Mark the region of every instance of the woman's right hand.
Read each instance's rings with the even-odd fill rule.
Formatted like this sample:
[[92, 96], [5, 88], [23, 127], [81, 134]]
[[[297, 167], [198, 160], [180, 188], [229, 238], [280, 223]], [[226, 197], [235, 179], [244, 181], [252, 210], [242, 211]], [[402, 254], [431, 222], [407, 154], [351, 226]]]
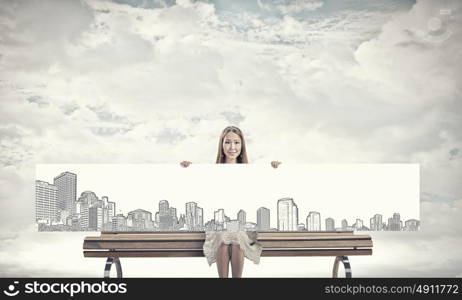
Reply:
[[191, 163], [190, 161], [182, 161], [180, 164], [181, 166], [185, 168], [189, 166]]
[[273, 161], [272, 160], [271, 165], [273, 168], [278, 168], [278, 166], [282, 163], [278, 161]]

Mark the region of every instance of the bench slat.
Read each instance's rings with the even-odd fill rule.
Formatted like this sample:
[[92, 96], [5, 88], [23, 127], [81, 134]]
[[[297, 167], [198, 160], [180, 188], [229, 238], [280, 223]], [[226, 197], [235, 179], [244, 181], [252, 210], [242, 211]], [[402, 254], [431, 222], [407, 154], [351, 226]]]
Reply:
[[[205, 231], [103, 231], [99, 232], [103, 235], [106, 234], [143, 234], [147, 233], [162, 234], [167, 234], [172, 235], [179, 234], [202, 233], [207, 232]], [[327, 231], [300, 231], [296, 230], [298, 231], [257, 231], [260, 233], [276, 234], [281, 233], [289, 233], [302, 234], [311, 233], [328, 234], [332, 233], [334, 234], [341, 233], [352, 234], [355, 232], [351, 230], [347, 230], [343, 231], [341, 230]]]
[[[134, 240], [118, 241], [89, 241], [85, 240], [83, 248], [86, 249], [147, 249], [145, 250], [153, 249], [202, 249], [203, 245], [203, 241], [138, 241]], [[277, 248], [281, 247], [296, 248], [319, 248], [342, 247], [371, 247], [373, 242], [369, 239], [358, 240], [354, 239], [346, 240], [330, 240], [307, 240], [293, 241], [289, 240], [273, 241], [260, 241], [262, 246], [268, 248]]]
[[[166, 236], [146, 235], [141, 236], [115, 236], [93, 237], [86, 237], [84, 241], [203, 241], [205, 240], [205, 236], [184, 236], [178, 237]], [[349, 240], [370, 239], [370, 236], [366, 235], [345, 236], [341, 235], [333, 236], [322, 236], [318, 235], [308, 236], [294, 236], [290, 235], [282, 236], [264, 236], [258, 235], [257, 238], [259, 241], [266, 240], [329, 240], [333, 239], [338, 240], [338, 239]]]
[[[161, 237], [178, 239], [187, 238], [196, 238], [205, 237], [205, 232], [103, 232], [100, 237], [115, 237], [119, 238], [126, 237]], [[292, 236], [353, 236], [353, 232], [347, 231], [321, 232], [323, 231], [313, 232], [283, 231], [285, 232], [257, 232], [258, 236], [265, 237]]]
[[[159, 251], [90, 251], [84, 251], [84, 257], [204, 257], [202, 250], [186, 250], [182, 251], [172, 250], [167, 250], [163, 251], [159, 250]], [[314, 249], [312, 250], [308, 249], [286, 250], [275, 250], [271, 249], [267, 250], [263, 249], [261, 256], [267, 257], [288, 256], [335, 256], [346, 255], [350, 256], [355, 255], [372, 255], [372, 249]]]

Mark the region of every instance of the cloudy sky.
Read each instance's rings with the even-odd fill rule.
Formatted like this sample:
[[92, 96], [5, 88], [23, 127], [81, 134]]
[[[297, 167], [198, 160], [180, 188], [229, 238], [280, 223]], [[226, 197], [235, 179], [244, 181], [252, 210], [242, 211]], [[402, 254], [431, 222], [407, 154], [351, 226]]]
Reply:
[[[250, 162], [266, 164], [275, 159], [288, 163], [418, 163], [421, 167], [421, 231], [413, 234], [373, 233], [374, 255], [370, 257], [352, 257], [353, 276], [462, 276], [462, 259], [456, 249], [462, 246], [460, 221], [462, 205], [462, 132], [461, 1], [262, 0], [218, 1], [163, 0], [100, 1], [0, 0], [0, 214], [2, 229], [0, 233], [0, 276], [102, 276], [103, 260], [82, 259], [81, 246], [84, 233], [64, 235], [37, 233], [33, 225], [35, 165], [41, 163], [176, 163], [185, 159], [199, 163], [213, 163], [220, 131], [227, 125], [240, 126], [246, 135]], [[331, 258], [263, 258], [259, 266], [246, 264], [243, 276], [330, 276]], [[186, 276], [215, 276], [215, 271], [201, 259], [167, 260], [146, 259], [126, 262], [127, 276], [184, 276], [184, 264], [195, 267]], [[56, 252], [63, 260], [72, 261], [69, 269], [63, 269]], [[307, 267], [303, 270], [296, 267], [301, 260]]]

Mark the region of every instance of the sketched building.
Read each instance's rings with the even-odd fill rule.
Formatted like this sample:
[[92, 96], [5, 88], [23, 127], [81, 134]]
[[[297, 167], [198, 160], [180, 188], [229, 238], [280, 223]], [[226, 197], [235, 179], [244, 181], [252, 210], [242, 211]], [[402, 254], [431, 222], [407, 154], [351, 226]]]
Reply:
[[62, 173], [54, 178], [54, 185], [57, 187], [58, 207], [60, 210], [64, 210], [69, 212], [69, 216], [75, 213], [76, 198], [77, 192], [77, 175], [73, 173], [67, 171]]
[[88, 229], [98, 231], [102, 230], [103, 226], [103, 209], [102, 205], [98, 204], [88, 208]]
[[223, 224], [225, 222], [225, 218], [224, 209], [218, 209], [218, 210], [214, 212], [214, 220], [216, 224]]
[[89, 208], [88, 203], [87, 203], [84, 201], [77, 201], [76, 206], [76, 214], [80, 228], [81, 229], [87, 229], [89, 226]]
[[196, 230], [203, 230], [204, 224], [203, 208], [199, 207], [197, 207], [196, 210], [196, 223], [197, 225]]
[[332, 218], [327, 218], [325, 221], [326, 231], [335, 231], [335, 220]]
[[159, 230], [164, 231], [169, 231], [173, 230], [175, 223], [176, 220], [173, 218], [176, 217], [171, 214], [175, 213], [176, 215], [176, 209], [174, 210], [170, 209], [169, 204], [167, 200], [161, 200], [159, 203], [159, 224]]
[[373, 231], [381, 231], [383, 230], [382, 221], [382, 215], [380, 214], [375, 214], [370, 220], [370, 230]]
[[159, 215], [167, 215], [169, 211], [169, 202], [166, 200], [161, 200], [159, 203]]
[[198, 225], [197, 207], [197, 203], [195, 202], [190, 202], [186, 203], [186, 212], [185, 217], [187, 228], [188, 230], [192, 231], [197, 229]]
[[368, 230], [366, 229], [368, 228], [364, 227], [363, 220], [359, 219], [356, 219], [356, 223], [353, 226], [354, 229], [357, 230]]
[[204, 228], [207, 231], [211, 231], [216, 230], [216, 225], [214, 219], [211, 220], [205, 223]]
[[308, 231], [321, 231], [321, 217], [319, 212], [311, 211], [308, 215], [306, 220], [307, 228]]
[[405, 220], [405, 225], [404, 230], [409, 231], [417, 231], [419, 230], [420, 222], [419, 220], [414, 219], [410, 219], [406, 221]]
[[36, 205], [36, 221], [39, 221], [47, 223], [51, 225], [51, 223], [56, 221], [59, 219], [58, 202], [58, 190], [56, 186], [44, 181], [36, 180], [35, 183]]
[[389, 231], [400, 231], [401, 229], [401, 225], [400, 214], [398, 213], [394, 213], [393, 216], [393, 218], [389, 218], [388, 221], [388, 226], [387, 226]]
[[296, 231], [298, 226], [298, 207], [294, 202], [292, 198], [283, 198], [278, 200], [277, 205], [278, 230], [283, 231]]
[[169, 213], [172, 219], [172, 224], [174, 225], [176, 224], [178, 220], [177, 213], [177, 209], [173, 207], [170, 207], [169, 209]]
[[240, 209], [237, 215], [237, 218], [240, 223], [240, 224], [244, 225], [246, 222], [246, 213], [245, 211], [241, 209], [241, 211]]
[[[76, 213], [80, 220], [80, 224], [82, 229], [89, 229], [97, 230], [99, 217], [98, 210], [93, 208], [91, 217], [92, 219], [90, 228], [90, 208], [96, 206], [101, 207], [101, 200], [99, 200], [95, 193], [91, 191], [86, 191], [81, 194], [78, 200], [76, 206]], [[101, 225], [102, 223], [102, 217], [101, 220]]]
[[160, 216], [159, 212], [156, 212], [155, 217], [155, 223], [158, 227], [159, 226], [160, 220]]
[[262, 231], [269, 230], [270, 228], [270, 211], [269, 209], [264, 207], [260, 207], [257, 211], [257, 230]]
[[79, 201], [87, 203], [90, 207], [95, 205], [97, 204], [99, 200], [95, 193], [91, 191], [85, 191], [81, 193], [81, 195], [78, 200]]
[[103, 204], [103, 230], [107, 230], [108, 231], [112, 230], [112, 218], [115, 216], [116, 208], [115, 202], [113, 202], [109, 201], [107, 196], [103, 196], [102, 198]]
[[184, 214], [180, 214], [180, 216], [176, 225], [174, 229], [176, 230], [174, 231], [183, 230], [187, 230], [186, 221], [185, 215]]
[[348, 228], [348, 223], [346, 219], [343, 219], [341, 223], [342, 225], [342, 230], [346, 230], [347, 226]]
[[127, 220], [123, 214], [117, 214], [112, 220], [113, 227], [112, 230], [115, 231], [126, 231], [127, 229]]
[[130, 211], [127, 215], [127, 227], [134, 231], [140, 231], [151, 230], [155, 227], [154, 226], [152, 219], [152, 213], [148, 211], [141, 209], [137, 209], [133, 211]]

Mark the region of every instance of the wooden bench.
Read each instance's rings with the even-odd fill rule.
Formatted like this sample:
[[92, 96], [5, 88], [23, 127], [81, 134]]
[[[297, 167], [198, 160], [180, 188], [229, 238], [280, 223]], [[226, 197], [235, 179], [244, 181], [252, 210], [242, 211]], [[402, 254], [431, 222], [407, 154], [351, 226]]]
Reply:
[[[104, 274], [106, 278], [110, 277], [111, 266], [115, 264], [118, 278], [122, 278], [122, 269], [120, 261], [121, 257], [203, 257], [203, 246], [206, 232], [103, 232], [97, 237], [85, 237], [83, 245], [83, 250], [84, 257], [103, 257], [107, 258]], [[348, 256], [355, 255], [372, 255], [372, 241], [370, 235], [361, 234], [356, 235], [351, 231], [334, 231], [330, 232], [324, 231], [315, 232], [281, 231], [275, 232], [258, 232], [257, 239], [263, 246], [262, 257], [303, 256], [331, 256], [335, 257], [332, 275], [337, 278], [339, 262], [343, 263], [346, 277], [350, 278], [352, 274]]]

